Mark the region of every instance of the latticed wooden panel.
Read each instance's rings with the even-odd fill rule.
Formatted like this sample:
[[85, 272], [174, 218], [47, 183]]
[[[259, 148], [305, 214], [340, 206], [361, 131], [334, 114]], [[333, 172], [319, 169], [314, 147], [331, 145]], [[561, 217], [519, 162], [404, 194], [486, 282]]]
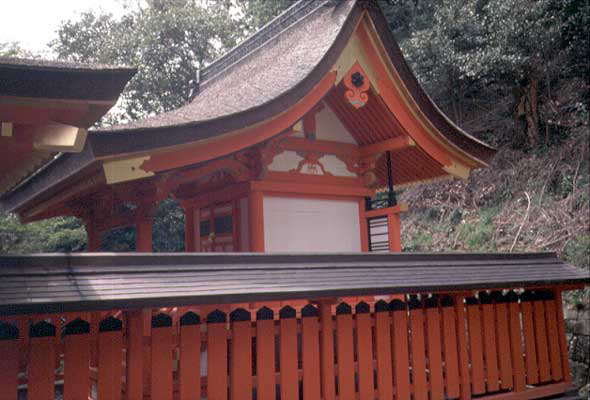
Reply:
[[56, 389], [68, 400], [87, 398], [110, 399], [209, 400], [288, 400], [401, 399], [508, 398], [534, 398], [564, 391], [569, 379], [560, 291], [481, 292], [468, 294], [438, 294], [345, 298], [340, 302], [276, 302], [217, 306], [213, 305], [151, 310], [56, 314], [17, 317], [3, 322], [0, 329], [0, 400], [17, 399], [18, 386], [31, 400], [52, 399]]

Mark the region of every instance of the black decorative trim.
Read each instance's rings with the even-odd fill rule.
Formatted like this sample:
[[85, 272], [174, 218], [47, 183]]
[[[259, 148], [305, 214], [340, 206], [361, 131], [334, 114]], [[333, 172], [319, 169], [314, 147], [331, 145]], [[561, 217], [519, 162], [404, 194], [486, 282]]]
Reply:
[[221, 311], [217, 309], [207, 315], [207, 323], [223, 323], [227, 322], [227, 318], [226, 314]]
[[18, 328], [14, 325], [6, 322], [0, 322], [0, 340], [11, 340], [18, 339], [19, 337], [19, 332]]
[[274, 314], [273, 310], [265, 306], [264, 306], [257, 311], [256, 315], [256, 319], [259, 320], [273, 320], [274, 318]]
[[390, 306], [390, 310], [395, 311], [406, 311], [407, 309], [407, 304], [404, 302], [398, 299], [395, 299], [391, 301], [389, 305]]
[[492, 302], [493, 298], [492, 298], [491, 294], [485, 291], [480, 291], [478, 294], [479, 299], [481, 304], [492, 304]]
[[122, 331], [122, 321], [119, 319], [112, 317], [114, 316], [109, 316], [101, 321], [99, 325], [99, 332], [105, 332]]
[[451, 307], [455, 304], [454, 303], [453, 297], [449, 296], [450, 295], [446, 295], [442, 297], [441, 302], [441, 306], [444, 307]]
[[172, 319], [169, 315], [162, 313], [160, 313], [152, 317], [151, 324], [152, 328], [172, 327]]
[[319, 315], [319, 309], [311, 304], [307, 304], [301, 311], [302, 315], [302, 317], [318, 317]]
[[237, 308], [230, 313], [230, 320], [231, 322], [235, 322], [250, 321], [251, 319], [251, 313], [246, 310], [242, 308]]
[[505, 294], [503, 298], [505, 302], [510, 303], [518, 302], [519, 298], [519, 297], [514, 290], [512, 290]]
[[56, 333], [56, 327], [53, 325], [43, 320], [37, 323], [30, 326], [30, 331], [29, 336], [32, 338], [55, 337]]
[[386, 312], [390, 311], [390, 307], [388, 303], [383, 300], [380, 300], [375, 303], [375, 312]]
[[359, 314], [370, 313], [370, 307], [366, 302], [362, 301], [355, 306], [355, 310], [356, 314]]
[[337, 306], [336, 310], [336, 314], [339, 315], [348, 314], [352, 314], [352, 309], [350, 305], [344, 302], [342, 302]]
[[421, 308], [422, 304], [420, 300], [421, 299], [418, 299], [417, 295], [411, 295], [409, 300], [408, 303], [409, 309], [412, 310]]
[[501, 303], [505, 300], [503, 300], [504, 297], [501, 291], [496, 290], [491, 292], [491, 296], [494, 302], [495, 301], [497, 303]]
[[75, 335], [86, 334], [90, 333], [90, 325], [87, 321], [77, 318], [65, 325], [64, 332], [65, 335]]
[[535, 300], [535, 296], [533, 292], [529, 290], [526, 290], [522, 293], [521, 293], [519, 297], [521, 302], [529, 302]]
[[425, 307], [428, 308], [437, 308], [439, 304], [439, 299], [437, 295], [432, 295], [432, 296], [427, 298], [425, 301]]
[[478, 299], [476, 297], [472, 296], [471, 297], [467, 297], [465, 300], [466, 305], [470, 306], [471, 305], [477, 305], [478, 303]]
[[191, 311], [189, 311], [183, 315], [180, 319], [180, 325], [183, 326], [196, 325], [200, 324], [200, 319], [199, 315]]
[[279, 315], [281, 319], [287, 319], [296, 318], [296, 310], [290, 306], [289, 307], [288, 305], [279, 310]]

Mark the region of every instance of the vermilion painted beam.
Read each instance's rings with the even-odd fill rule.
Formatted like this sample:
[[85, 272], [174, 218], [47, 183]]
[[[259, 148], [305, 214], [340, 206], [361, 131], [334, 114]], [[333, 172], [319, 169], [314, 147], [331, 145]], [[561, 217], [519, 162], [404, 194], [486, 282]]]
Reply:
[[315, 152], [320, 153], [332, 154], [340, 156], [347, 156], [360, 157], [360, 150], [359, 146], [352, 144], [326, 140], [312, 140], [296, 137], [287, 137], [281, 142], [281, 146], [286, 150]]
[[325, 76], [307, 95], [288, 111], [270, 120], [251, 128], [246, 129], [234, 135], [225, 135], [217, 140], [211, 140], [204, 143], [152, 155], [150, 159], [143, 163], [142, 169], [153, 172], [167, 170], [210, 160], [227, 155], [269, 139], [292, 126], [319, 102], [335, 84], [337, 72], [333, 71]]
[[259, 181], [253, 181], [251, 184], [251, 189], [266, 192], [275, 192], [299, 194], [308, 194], [321, 195], [323, 194], [335, 196], [367, 197], [372, 197], [376, 190], [357, 187], [344, 187], [329, 185], [290, 183]]
[[387, 151], [395, 151], [400, 150], [413, 145], [414, 143], [409, 136], [400, 136], [373, 144], [362, 146], [359, 149], [361, 157], [366, 157], [381, 154]]

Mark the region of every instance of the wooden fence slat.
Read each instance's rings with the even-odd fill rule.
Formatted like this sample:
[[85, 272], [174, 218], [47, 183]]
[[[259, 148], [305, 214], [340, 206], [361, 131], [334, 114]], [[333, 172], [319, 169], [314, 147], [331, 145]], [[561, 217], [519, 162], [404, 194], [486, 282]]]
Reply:
[[207, 396], [208, 400], [227, 400], [228, 377], [227, 364], [227, 347], [228, 333], [226, 325], [227, 319], [226, 314], [218, 310], [215, 310], [207, 315]]
[[472, 390], [473, 394], [480, 394], [485, 393], [485, 383], [483, 359], [483, 351], [482, 328], [480, 307], [478, 301], [475, 297], [468, 297], [466, 300], [467, 308], [468, 328], [470, 357], [471, 363], [471, 374]]
[[56, 327], [44, 321], [41, 321], [31, 327], [30, 336], [29, 368], [28, 381], [28, 400], [46, 400], [54, 398], [55, 370], [56, 357], [55, 340]]
[[392, 316], [392, 337], [394, 385], [396, 396], [396, 400], [409, 400], [411, 395], [410, 385], [409, 366], [408, 323], [407, 304], [399, 299], [395, 299], [390, 303], [390, 307]]
[[257, 400], [275, 400], [276, 396], [275, 359], [275, 342], [274, 317], [273, 312], [270, 308], [262, 307], [257, 312], [256, 335], [256, 363], [257, 385]]
[[510, 332], [508, 320], [509, 310], [508, 305], [503, 299], [502, 293], [499, 291], [493, 291], [492, 295], [494, 302], [494, 308], [496, 323], [496, 331], [499, 366], [500, 380], [502, 389], [510, 389], [513, 387], [512, 364], [512, 359], [510, 350]]
[[201, 350], [200, 317], [195, 313], [188, 311], [180, 319], [179, 361], [179, 388], [180, 400], [201, 400]]
[[64, 400], [72, 400], [87, 399], [89, 394], [90, 386], [90, 323], [81, 319], [76, 319], [65, 325], [64, 354]]
[[281, 400], [299, 400], [298, 362], [297, 329], [296, 310], [289, 306], [285, 306], [280, 311], [280, 376]]
[[128, 399], [143, 399], [144, 389], [144, 375], [143, 346], [144, 316], [142, 311], [127, 312], [126, 337], [126, 391]]
[[551, 369], [552, 381], [562, 381], [563, 375], [561, 360], [559, 337], [558, 316], [553, 292], [547, 290], [544, 294], [545, 299], [544, 304], [546, 313], [547, 333], [549, 344]]
[[459, 366], [457, 346], [457, 338], [456, 329], [455, 310], [453, 307], [453, 299], [449, 296], [445, 296], [441, 301], [442, 308], [444, 348], [444, 364], [446, 388], [446, 395], [448, 399], [458, 398], [460, 395], [460, 387]]
[[12, 324], [0, 322], [0, 396], [0, 400], [17, 400], [17, 395], [19, 364], [19, 329]]
[[377, 370], [377, 384], [379, 400], [389, 400], [393, 398], [392, 371], [391, 338], [391, 322], [389, 312], [389, 305], [383, 301], [380, 301], [375, 304], [375, 336], [376, 348]]
[[336, 327], [338, 378], [338, 395], [340, 399], [353, 399], [355, 395], [355, 377], [353, 340], [352, 313], [351, 306], [345, 303], [340, 303], [336, 312]]
[[150, 370], [151, 374], [151, 398], [161, 400], [172, 400], [173, 396], [173, 372], [172, 367], [173, 359], [172, 355], [173, 347], [173, 342], [172, 319], [168, 314], [160, 313], [152, 318], [151, 329], [151, 366]]
[[412, 370], [412, 379], [414, 391], [414, 400], [427, 400], [428, 396], [426, 373], [425, 344], [425, 335], [424, 312], [422, 308], [422, 304], [416, 296], [411, 296], [409, 303], [410, 313], [411, 348]]
[[122, 321], [113, 317], [109, 317], [99, 323], [98, 344], [98, 380], [97, 384], [98, 398], [101, 400], [121, 400], [122, 396], [122, 391], [123, 355], [122, 350], [123, 346]]
[[461, 391], [460, 400], [471, 400], [470, 374], [469, 369], [469, 364], [467, 344], [467, 330], [466, 323], [465, 298], [463, 295], [454, 295], [455, 311], [455, 316], [457, 324], [457, 343], [459, 359], [459, 369], [461, 384]]
[[320, 399], [321, 394], [320, 371], [320, 358], [318, 309], [312, 305], [309, 304], [302, 309], [302, 357], [303, 379], [303, 400], [311, 400]]
[[535, 298], [533, 302], [533, 311], [536, 345], [539, 370], [539, 377], [541, 382], [547, 382], [551, 380], [551, 367], [549, 357], [549, 351], [546, 328], [547, 329], [545, 317], [544, 301], [535, 293]]
[[536, 348], [533, 319], [533, 310], [531, 298], [533, 293], [526, 291], [521, 296], [521, 310], [524, 338], [525, 336], [525, 350], [526, 372], [526, 380], [527, 384], [534, 385], [539, 383], [538, 367], [536, 351]]
[[562, 360], [562, 367], [563, 377], [565, 382], [571, 382], [571, 373], [569, 363], [569, 352], [568, 347], [566, 341], [566, 331], [564, 314], [563, 310], [562, 289], [563, 288], [559, 287], [552, 290], [555, 298], [556, 309], [557, 313], [557, 318], [559, 334], [560, 348]]
[[440, 311], [438, 307], [438, 298], [435, 296], [426, 299], [426, 315], [427, 351], [429, 363], [430, 379], [430, 400], [442, 400], [444, 397], [444, 388], [442, 362], [441, 329]]
[[480, 302], [482, 303], [481, 308], [483, 327], [483, 336], [487, 392], [495, 392], [500, 390], [499, 379], [498, 354], [496, 343], [496, 325], [494, 307], [492, 303], [491, 295], [486, 292], [480, 292], [479, 295]]
[[517, 295], [511, 290], [505, 297], [509, 305], [509, 314], [510, 334], [511, 350], [513, 373], [514, 390], [518, 392], [525, 390], [526, 386], [525, 371], [525, 365], [523, 355], [520, 313], [520, 309]]
[[251, 317], [250, 313], [242, 308], [238, 308], [230, 313], [230, 319], [232, 323], [231, 358], [231, 365], [230, 372], [231, 376], [230, 387], [230, 398], [233, 400], [252, 400], [252, 340]]
[[334, 334], [333, 321], [330, 302], [323, 302], [320, 304], [321, 342], [321, 367], [322, 395], [324, 400], [335, 400], [335, 379], [334, 364], [335, 360], [334, 351]]
[[358, 367], [359, 395], [361, 400], [374, 400], [375, 396], [374, 386], [372, 330], [372, 326], [370, 310], [370, 306], [365, 302], [360, 302], [355, 307], [356, 315], [357, 337]]

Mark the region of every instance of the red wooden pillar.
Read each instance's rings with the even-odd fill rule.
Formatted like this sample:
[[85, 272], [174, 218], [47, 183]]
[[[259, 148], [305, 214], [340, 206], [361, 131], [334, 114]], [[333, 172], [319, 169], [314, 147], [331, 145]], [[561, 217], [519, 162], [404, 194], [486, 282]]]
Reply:
[[122, 367], [123, 355], [122, 351], [123, 345], [122, 321], [111, 316], [100, 322], [98, 343], [99, 349], [98, 372], [98, 395], [101, 400], [121, 400], [122, 392]]
[[78, 318], [69, 323], [65, 327], [64, 372], [64, 400], [68, 400], [87, 399], [90, 391], [90, 323]]
[[399, 214], [394, 214], [392, 213], [387, 216], [388, 225], [389, 241], [389, 246], [390, 252], [401, 252], [401, 234], [400, 219]]
[[320, 365], [319, 327], [319, 322], [318, 318], [319, 314], [318, 309], [309, 303], [301, 310], [302, 318], [302, 356], [303, 378], [303, 400], [313, 400], [321, 398]]
[[144, 390], [143, 381], [144, 372], [143, 349], [143, 342], [144, 322], [143, 311], [134, 311], [129, 313], [127, 319], [127, 330], [126, 337], [127, 341], [126, 358], [126, 385], [127, 399], [142, 399]]
[[28, 394], [28, 400], [45, 400], [54, 398], [55, 384], [55, 372], [56, 358], [55, 339], [56, 330], [55, 326], [44, 321], [42, 321], [30, 327], [30, 348]]
[[184, 205], [185, 217], [185, 252], [195, 252], [196, 248], [195, 243], [196, 243], [195, 230], [195, 217], [194, 212], [195, 208], [192, 206]]
[[85, 221], [85, 228], [87, 235], [87, 252], [96, 252], [100, 251], [101, 241], [101, 233], [96, 227], [93, 221]]
[[320, 304], [321, 342], [321, 370], [322, 392], [322, 398], [326, 400], [335, 400], [336, 396], [335, 387], [334, 358], [334, 326], [331, 310], [331, 302], [325, 301]]
[[366, 215], [365, 209], [366, 205], [365, 203], [365, 199], [358, 199], [359, 213], [359, 224], [360, 228], [361, 250], [363, 252], [369, 252], [369, 240], [368, 221]]
[[200, 317], [196, 314], [189, 311], [180, 318], [179, 369], [180, 400], [201, 400], [201, 348], [200, 325]]
[[230, 366], [230, 396], [231, 400], [252, 400], [252, 337], [251, 314], [246, 310], [242, 308], [238, 308], [230, 314], [232, 332]]
[[273, 311], [267, 307], [262, 307], [257, 312], [256, 337], [256, 362], [257, 384], [257, 400], [274, 400], [276, 392], [275, 385], [276, 380], [275, 373], [275, 341], [274, 316]]
[[136, 252], [152, 252], [152, 220], [151, 216], [147, 215], [143, 215], [138, 218], [136, 225]]
[[0, 358], [0, 400], [17, 400], [17, 395], [19, 364], [19, 348], [17, 342], [19, 338], [19, 330], [12, 324], [0, 322], [0, 354], [2, 355]]
[[264, 225], [263, 202], [263, 196], [262, 192], [257, 191], [253, 191], [249, 193], [248, 203], [249, 211], [249, 230], [250, 252], [265, 252], [264, 237]]

